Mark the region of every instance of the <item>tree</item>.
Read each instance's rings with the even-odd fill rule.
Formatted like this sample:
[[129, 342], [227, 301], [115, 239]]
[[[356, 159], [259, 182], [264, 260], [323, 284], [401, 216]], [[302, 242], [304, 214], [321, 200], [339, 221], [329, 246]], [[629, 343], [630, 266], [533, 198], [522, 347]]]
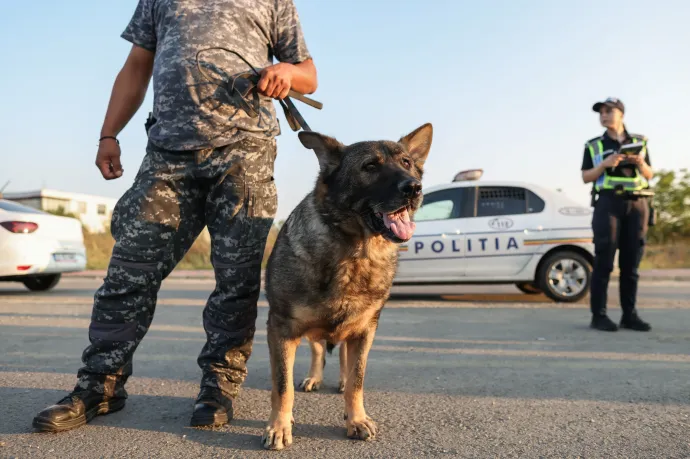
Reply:
[[46, 210], [44, 211], [53, 215], [60, 216], [62, 216], [72, 218], [79, 220], [79, 216], [77, 214], [70, 212], [66, 211], [64, 207], [63, 206], [59, 206], [56, 210]]
[[662, 170], [656, 173], [650, 184], [655, 192], [655, 196], [653, 200], [657, 218], [655, 226], [649, 228], [649, 238], [650, 242], [663, 244], [675, 242], [685, 239], [690, 239], [690, 172], [685, 168], [677, 171]]

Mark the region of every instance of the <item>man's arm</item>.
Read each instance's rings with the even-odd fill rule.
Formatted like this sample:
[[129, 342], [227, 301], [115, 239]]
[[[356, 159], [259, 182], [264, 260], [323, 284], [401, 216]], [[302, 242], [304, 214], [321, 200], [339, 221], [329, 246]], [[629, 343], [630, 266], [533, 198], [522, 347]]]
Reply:
[[140, 47], [133, 45], [129, 55], [123, 67], [117, 76], [112, 91], [110, 100], [101, 132], [101, 136], [115, 136], [119, 134], [140, 107], [145, 97], [149, 82], [152, 74], [154, 58], [154, 53]]
[[303, 94], [311, 94], [315, 92], [318, 85], [316, 68], [311, 58], [300, 63], [293, 65], [293, 70], [292, 89]]
[[290, 89], [294, 90], [303, 94], [311, 94], [315, 92], [318, 84], [317, 79], [317, 73], [311, 55], [308, 50], [304, 37], [298, 13], [293, 0], [276, 0], [276, 21], [271, 38], [271, 42], [275, 56], [280, 63], [266, 68], [262, 72], [262, 76], [258, 84], [258, 91], [267, 96], [282, 99], [286, 97]]
[[[140, 107], [145, 97], [149, 82], [152, 74], [154, 58], [154, 53], [138, 46], [133, 45], [127, 60], [115, 80], [105, 118], [101, 131], [101, 137], [106, 136], [116, 137], [128, 123]], [[100, 142], [96, 163], [104, 178], [108, 180], [120, 177], [123, 173], [120, 161], [120, 147], [114, 139], [105, 139]]]

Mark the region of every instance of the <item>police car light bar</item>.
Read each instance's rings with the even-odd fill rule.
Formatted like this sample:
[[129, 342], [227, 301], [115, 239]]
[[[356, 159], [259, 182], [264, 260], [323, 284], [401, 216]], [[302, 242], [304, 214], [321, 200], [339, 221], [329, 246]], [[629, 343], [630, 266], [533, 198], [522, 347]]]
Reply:
[[456, 174], [452, 182], [463, 181], [469, 181], [478, 180], [483, 174], [483, 169], [474, 169], [462, 171]]

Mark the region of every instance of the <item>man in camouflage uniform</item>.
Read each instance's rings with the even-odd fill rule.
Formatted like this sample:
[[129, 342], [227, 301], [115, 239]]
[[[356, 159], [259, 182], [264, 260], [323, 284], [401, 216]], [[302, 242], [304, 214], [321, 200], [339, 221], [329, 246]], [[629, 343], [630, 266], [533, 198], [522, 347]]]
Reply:
[[[106, 180], [122, 176], [118, 135], [142, 103], [152, 75], [154, 92], [153, 123], [150, 127], [146, 155], [131, 188], [120, 198], [112, 216], [112, 233], [116, 242], [104, 282], [95, 295], [89, 337], [91, 345], [84, 351], [75, 389], [66, 397], [36, 415], [33, 426], [42, 431], [63, 431], [86, 424], [95, 416], [121, 410], [127, 397], [124, 384], [132, 373], [132, 356], [151, 324], [161, 283], [179, 262], [206, 225], [212, 240], [211, 256], [217, 283], [202, 314], [207, 340], [197, 360], [203, 373], [191, 425], [220, 425], [232, 420], [232, 402], [247, 374], [246, 363], [251, 354], [260, 285], [260, 268], [266, 239], [278, 206], [273, 171], [279, 127], [272, 98], [284, 98], [290, 89], [309, 94], [316, 89], [316, 73], [302, 33], [296, 8], [291, 0], [140, 0], [122, 37], [134, 45], [115, 83], [101, 134], [96, 163]], [[218, 46], [234, 49], [262, 73], [257, 86], [260, 105], [258, 113], [251, 113], [218, 84], [222, 77], [247, 72], [249, 67], [235, 55], [216, 51], [201, 54], [200, 65], [211, 79], [197, 71], [196, 58], [198, 50]], [[272, 66], [274, 56], [280, 63]]]

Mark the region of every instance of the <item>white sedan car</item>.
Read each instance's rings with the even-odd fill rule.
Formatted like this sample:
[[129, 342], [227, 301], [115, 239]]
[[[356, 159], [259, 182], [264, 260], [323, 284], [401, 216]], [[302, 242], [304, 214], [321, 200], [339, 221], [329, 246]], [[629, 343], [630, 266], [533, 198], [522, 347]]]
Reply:
[[514, 284], [523, 292], [533, 294], [542, 292], [555, 301], [572, 302], [580, 300], [589, 291], [594, 252], [590, 207], [583, 207], [560, 192], [521, 182], [492, 182], [478, 181], [482, 174], [481, 169], [458, 173], [452, 182], [424, 189], [424, 203], [415, 215], [416, 231], [412, 239], [400, 247], [400, 255], [395, 284]]
[[0, 199], [0, 281], [9, 281], [22, 282], [29, 290], [42, 291], [48, 290], [57, 285], [63, 273], [85, 270], [86, 264], [86, 255], [81, 224], [77, 219], [52, 215], [11, 201]]

